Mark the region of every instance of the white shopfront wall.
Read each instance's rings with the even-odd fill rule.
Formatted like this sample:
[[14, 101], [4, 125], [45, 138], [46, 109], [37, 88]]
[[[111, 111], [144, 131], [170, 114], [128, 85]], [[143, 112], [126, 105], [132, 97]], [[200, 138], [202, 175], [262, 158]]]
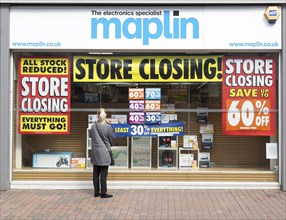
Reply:
[[[9, 47], [12, 52], [84, 52], [95, 53], [130, 52], [183, 52], [189, 54], [201, 54], [235, 52], [272, 52], [280, 55], [282, 48], [282, 17], [278, 15], [276, 21], [271, 23], [265, 14], [268, 7], [263, 5], [249, 6], [181, 6], [131, 7], [123, 6], [113, 7], [81, 6], [29, 6], [10, 6], [10, 35]], [[15, 161], [10, 164], [12, 173], [13, 165], [17, 169], [21, 169], [21, 144], [16, 142], [16, 154]], [[208, 185], [220, 188], [225, 186], [217, 183]], [[11, 180], [12, 187], [17, 188], [19, 185]], [[27, 182], [21, 184], [31, 187], [33, 183]], [[281, 129], [277, 129], [278, 137], [281, 137]], [[280, 78], [281, 71], [279, 70], [276, 78]], [[281, 13], [281, 8], [277, 7], [277, 13]], [[239, 183], [234, 183], [233, 187], [239, 187]], [[282, 146], [278, 143], [278, 153]], [[114, 187], [122, 187], [115, 182]], [[17, 134], [17, 141], [21, 135]], [[9, 150], [12, 151], [12, 143]], [[279, 171], [279, 183], [281, 172]], [[174, 187], [180, 187], [174, 183]], [[82, 188], [90, 186], [82, 185]]]
[[262, 6], [249, 6], [245, 7], [239, 6], [234, 7], [224, 6], [167, 7], [124, 7], [38, 7], [20, 6], [11, 8], [10, 33], [10, 49], [30, 49], [37, 50], [41, 49], [52, 50], [108, 50], [113, 51], [122, 50], [126, 51], [139, 50], [175, 50], [194, 51], [253, 50], [281, 50], [281, 17], [274, 24], [270, 24], [264, 15], [268, 7]]

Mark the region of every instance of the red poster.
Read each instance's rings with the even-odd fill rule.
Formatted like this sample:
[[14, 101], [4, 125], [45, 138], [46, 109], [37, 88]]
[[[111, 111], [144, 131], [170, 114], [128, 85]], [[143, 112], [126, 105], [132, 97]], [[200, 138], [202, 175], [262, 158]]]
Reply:
[[275, 135], [276, 121], [276, 59], [273, 57], [230, 57], [226, 56], [223, 60], [222, 104], [223, 114], [222, 116], [223, 134], [230, 135], [246, 135], [271, 136]]
[[18, 100], [19, 116], [18, 131], [22, 134], [70, 134], [70, 60], [66, 57], [22, 57], [19, 62], [18, 81]]

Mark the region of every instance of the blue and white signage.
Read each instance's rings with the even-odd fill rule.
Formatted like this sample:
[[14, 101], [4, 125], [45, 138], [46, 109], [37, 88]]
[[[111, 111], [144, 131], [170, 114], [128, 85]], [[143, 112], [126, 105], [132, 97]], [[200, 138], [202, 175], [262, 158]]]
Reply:
[[161, 88], [145, 88], [145, 99], [148, 100], [160, 100], [161, 98]]
[[145, 124], [156, 124], [161, 123], [161, 112], [146, 112], [145, 115]]
[[154, 125], [148, 125], [144, 124], [140, 125], [136, 124], [111, 124], [111, 125], [114, 130], [116, 138], [117, 137], [139, 136], [183, 136], [184, 134], [184, 122], [175, 122], [177, 123], [172, 123], [161, 125], [162, 124]]
[[97, 50], [117, 50], [122, 49], [127, 50], [162, 49], [166, 50], [177, 49], [187, 50], [192, 49], [204, 50], [211, 49], [226, 49], [237, 50], [250, 49], [261, 50], [270, 49], [274, 50], [281, 49], [281, 17], [273, 24], [269, 24], [264, 17], [266, 7], [262, 5], [248, 6], [219, 6], [165, 7], [103, 7], [81, 6], [10, 6], [10, 49], [53, 49], [64, 50], [68, 49]]
[[[180, 10], [152, 10], [148, 9], [147, 11], [129, 10], [111, 10], [108, 14], [108, 10], [104, 11], [100, 10], [92, 10], [91, 27], [91, 39], [108, 39], [113, 36], [116, 39], [128, 39], [132, 40], [136, 39], [140, 39], [142, 45], [149, 45], [153, 40], [153, 42], [162, 37], [166, 39], [185, 39], [188, 37], [192, 39], [199, 39], [199, 22], [197, 18], [180, 16]], [[110, 28], [110, 24], [114, 25], [114, 29]]]

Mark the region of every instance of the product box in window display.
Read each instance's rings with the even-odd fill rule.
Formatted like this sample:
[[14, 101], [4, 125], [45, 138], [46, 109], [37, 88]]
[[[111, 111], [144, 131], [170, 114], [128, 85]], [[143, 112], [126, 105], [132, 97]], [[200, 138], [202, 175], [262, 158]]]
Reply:
[[72, 158], [71, 163], [71, 168], [85, 168], [86, 166], [86, 158]]
[[176, 151], [170, 150], [164, 150], [159, 152], [159, 167], [164, 168], [173, 168], [177, 167], [177, 163], [176, 159], [177, 161]]
[[202, 145], [203, 149], [212, 149], [213, 147], [213, 134], [202, 134]]
[[199, 167], [203, 168], [207, 168], [210, 167], [210, 153], [208, 152], [203, 152], [199, 153]]
[[184, 153], [180, 153], [180, 158], [178, 159], [180, 159], [179, 163], [180, 167], [191, 167], [192, 165], [192, 163], [194, 159], [194, 154]]
[[71, 166], [71, 160], [73, 156], [73, 152], [39, 152], [33, 154], [32, 163], [32, 167], [35, 168], [70, 168]]

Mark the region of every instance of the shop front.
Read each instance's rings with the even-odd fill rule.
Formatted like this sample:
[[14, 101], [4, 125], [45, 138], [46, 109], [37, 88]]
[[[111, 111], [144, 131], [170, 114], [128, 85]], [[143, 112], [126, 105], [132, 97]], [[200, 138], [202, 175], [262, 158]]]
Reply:
[[88, 132], [93, 122], [97, 120], [96, 111], [104, 107], [108, 113], [108, 121], [115, 131], [116, 143], [113, 147], [115, 165], [110, 167], [109, 180], [115, 186], [121, 182], [141, 185], [147, 182], [164, 188], [177, 183], [188, 186], [199, 183], [214, 186], [220, 183], [229, 183], [247, 185], [260, 183], [266, 187], [280, 188], [280, 116], [279, 101], [282, 40], [281, 7], [255, 6], [167, 6], [145, 7], [51, 6], [10, 6], [10, 46], [11, 52], [13, 95], [12, 175], [11, 188], [24, 187], [27, 183], [36, 186], [63, 182], [83, 189], [87, 181], [91, 187], [92, 168], [89, 159], [92, 144]]

